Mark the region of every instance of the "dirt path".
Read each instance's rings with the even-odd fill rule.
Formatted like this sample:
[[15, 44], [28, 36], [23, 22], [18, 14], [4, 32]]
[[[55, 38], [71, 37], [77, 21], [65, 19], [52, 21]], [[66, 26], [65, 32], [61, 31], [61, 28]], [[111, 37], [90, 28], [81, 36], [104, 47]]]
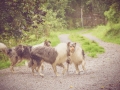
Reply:
[[[43, 79], [40, 75], [34, 76], [32, 76], [31, 71], [32, 70], [26, 67], [27, 66], [15, 67], [15, 69], [16, 73], [12, 74], [9, 69], [6, 69], [0, 70], [0, 90], [120, 90], [120, 46], [118, 45], [104, 42], [89, 34], [85, 34], [84, 36], [99, 43], [100, 45], [104, 47], [106, 51], [105, 53], [98, 56], [98, 58], [91, 58], [86, 56], [86, 69], [87, 69], [86, 73], [83, 72], [80, 65], [81, 74], [79, 75], [75, 75], [74, 73], [75, 69], [73, 65], [71, 65], [69, 70], [69, 74], [62, 75], [58, 77], [55, 76], [52, 69], [51, 65], [47, 64], [45, 64], [45, 68], [44, 73], [45, 75]], [[71, 41], [68, 39], [68, 35], [64, 34], [60, 36], [59, 37], [61, 42], [66, 42]], [[62, 73], [62, 69], [58, 67], [58, 72], [61, 73]]]

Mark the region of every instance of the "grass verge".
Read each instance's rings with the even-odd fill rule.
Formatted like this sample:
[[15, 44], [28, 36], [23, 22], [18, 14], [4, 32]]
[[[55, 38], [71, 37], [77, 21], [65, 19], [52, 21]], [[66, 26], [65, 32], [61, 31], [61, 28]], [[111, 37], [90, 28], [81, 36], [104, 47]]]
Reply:
[[97, 57], [97, 55], [105, 52], [103, 47], [99, 46], [95, 41], [92, 41], [80, 35], [81, 34], [75, 33], [77, 34], [72, 34], [71, 33], [70, 38], [72, 41], [80, 43], [80, 44], [83, 49], [87, 54], [88, 56], [93, 57]]
[[92, 32], [91, 33], [95, 36], [106, 42], [117, 43], [115, 44], [120, 44], [120, 38], [119, 40], [120, 36], [120, 24], [115, 24], [114, 26], [114, 23], [111, 27], [109, 24], [105, 26], [97, 26], [96, 28], [92, 29]]

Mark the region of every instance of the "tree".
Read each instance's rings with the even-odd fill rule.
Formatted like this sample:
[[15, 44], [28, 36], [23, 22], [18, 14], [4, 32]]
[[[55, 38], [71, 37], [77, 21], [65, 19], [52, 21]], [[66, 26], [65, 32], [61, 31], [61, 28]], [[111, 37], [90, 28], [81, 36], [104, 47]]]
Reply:
[[[0, 14], [1, 12], [0, 17], [0, 33], [1, 33], [0, 35], [1, 39], [8, 39], [10, 36], [14, 38], [20, 38], [22, 34], [22, 30], [27, 31], [29, 31], [29, 27], [33, 25], [35, 20], [38, 23], [42, 23], [43, 21], [42, 17], [46, 15], [46, 12], [40, 9], [41, 2], [42, 3], [44, 3], [44, 0], [40, 1], [42, 0], [3, 0], [1, 1], [0, 2]], [[33, 28], [35, 28], [38, 26], [33, 26]], [[33, 16], [36, 16], [34, 19]]]
[[114, 0], [112, 5], [111, 5], [109, 10], [107, 11], [105, 11], [104, 15], [105, 15], [110, 23], [116, 23], [114, 24], [120, 23], [120, 16], [119, 18], [120, 14], [120, 1], [116, 0]]

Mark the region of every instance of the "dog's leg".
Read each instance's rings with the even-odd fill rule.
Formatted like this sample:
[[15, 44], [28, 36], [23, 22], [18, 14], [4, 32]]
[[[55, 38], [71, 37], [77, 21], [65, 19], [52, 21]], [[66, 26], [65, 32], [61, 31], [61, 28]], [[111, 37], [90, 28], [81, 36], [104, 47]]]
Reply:
[[82, 67], [84, 71], [85, 74], [86, 72], [85, 63], [86, 65], [86, 63], [83, 59], [82, 63]]
[[16, 65], [17, 61], [18, 61], [16, 57], [12, 57], [11, 59], [10, 57], [11, 64], [10, 69], [13, 74], [14, 72], [14, 66]]
[[38, 63], [34, 60], [33, 59], [32, 71], [33, 75], [35, 75], [37, 74], [34, 74], [34, 70], [36, 70], [37, 64]]
[[19, 59], [17, 63], [19, 63], [23, 60], [21, 59], [20, 61]]
[[38, 72], [40, 76], [44, 77], [44, 73], [43, 75], [38, 69]]
[[42, 61], [38, 67], [38, 70], [37, 70], [40, 76], [44, 77], [44, 74], [42, 74], [40, 68], [42, 63]]
[[71, 57], [68, 57], [66, 62], [67, 64], [67, 73], [69, 69], [69, 64], [72, 64], [72, 62], [70, 58]]
[[56, 76], [59, 76], [57, 72], [56, 65], [54, 62], [52, 65], [54, 72]]
[[42, 72], [44, 69], [44, 64], [43, 66], [44, 61], [42, 59], [40, 62], [40, 65], [39, 64], [37, 68], [36, 66], [36, 69], [35, 69], [37, 73], [39, 68], [40, 70], [40, 66], [41, 68]]
[[62, 67], [63, 67], [63, 71], [62, 74], [63, 72], [63, 76], [66, 71], [66, 67], [61, 63], [61, 64], [58, 65]]
[[19, 63], [23, 60], [22, 59], [19, 55], [18, 58], [17, 63]]
[[80, 74], [79, 67], [78, 69], [78, 64], [74, 64], [76, 69], [76, 74]]
[[37, 73], [39, 68], [39, 67], [36, 67], [35, 69]]
[[44, 67], [44, 60], [41, 65], [41, 69], [43, 73]]
[[69, 63], [67, 63], [67, 73], [69, 70]]
[[34, 64], [31, 69], [32, 69], [32, 74], [35, 75], [34, 72], [34, 70], [36, 67]]
[[13, 74], [14, 72], [14, 70], [13, 66], [10, 66], [10, 70]]

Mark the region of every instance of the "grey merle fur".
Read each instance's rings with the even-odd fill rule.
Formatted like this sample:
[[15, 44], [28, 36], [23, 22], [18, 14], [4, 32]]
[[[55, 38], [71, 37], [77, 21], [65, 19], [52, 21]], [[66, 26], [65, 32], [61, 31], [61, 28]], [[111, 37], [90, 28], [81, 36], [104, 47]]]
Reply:
[[58, 54], [57, 55], [57, 51], [55, 51], [55, 49], [51, 47], [47, 47], [43, 46], [45, 47], [39, 46], [41, 47], [37, 47], [34, 51], [31, 52], [31, 60], [34, 60], [39, 61], [43, 59], [44, 61], [51, 64], [55, 62], [53, 61], [55, 61]]

